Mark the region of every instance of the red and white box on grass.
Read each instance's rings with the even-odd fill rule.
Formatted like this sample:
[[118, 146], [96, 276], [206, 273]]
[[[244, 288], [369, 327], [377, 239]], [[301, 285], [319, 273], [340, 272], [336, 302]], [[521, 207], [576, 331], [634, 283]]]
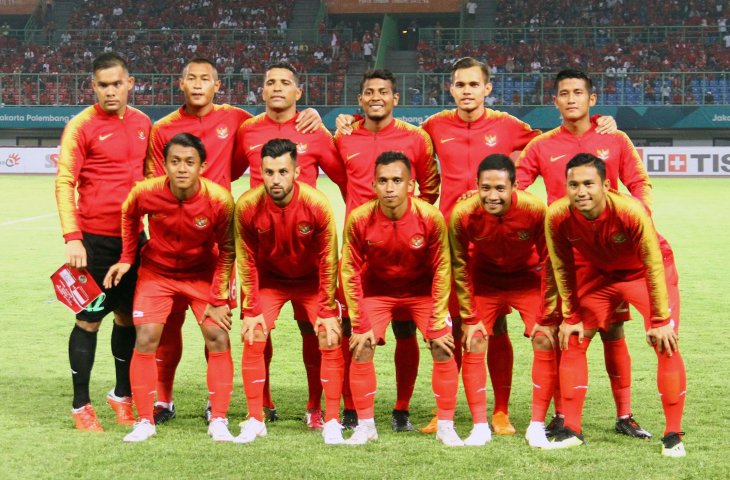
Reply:
[[57, 298], [75, 313], [78, 313], [83, 310], [100, 296], [105, 295], [101, 289], [91, 276], [86, 271], [64, 265], [51, 275], [51, 278]]

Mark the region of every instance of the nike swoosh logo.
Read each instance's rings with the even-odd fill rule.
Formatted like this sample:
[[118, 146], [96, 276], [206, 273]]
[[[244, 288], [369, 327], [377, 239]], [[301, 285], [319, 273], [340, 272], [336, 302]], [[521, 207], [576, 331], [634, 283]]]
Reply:
[[257, 148], [262, 146], [264, 144], [256, 144], [258, 145], [249, 146], [249, 151], [251, 151]]
[[108, 138], [114, 134], [112, 133], [104, 135], [99, 135], [99, 141], [104, 141]]
[[369, 245], [375, 245], [380, 244], [384, 242], [384, 240], [378, 241], [372, 241], [368, 240], [367, 243]]
[[567, 237], [568, 241], [572, 243], [581, 240], [581, 237], [571, 238]]
[[455, 139], [454, 137], [449, 137], [451, 138], [443, 138], [440, 140], [442, 144], [445, 143], [446, 143]]
[[347, 160], [349, 160], [359, 155], [362, 152], [358, 152], [347, 156]]
[[550, 162], [554, 162], [565, 156], [565, 154], [562, 155], [555, 156], [551, 156], [550, 158]]

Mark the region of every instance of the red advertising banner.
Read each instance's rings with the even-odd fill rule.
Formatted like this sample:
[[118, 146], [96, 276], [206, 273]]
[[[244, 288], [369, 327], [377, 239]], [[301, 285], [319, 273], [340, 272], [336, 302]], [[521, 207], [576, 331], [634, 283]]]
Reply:
[[326, 0], [327, 10], [329, 14], [343, 14], [362, 13], [373, 14], [396, 13], [430, 13], [459, 12], [462, 4], [462, 0]]

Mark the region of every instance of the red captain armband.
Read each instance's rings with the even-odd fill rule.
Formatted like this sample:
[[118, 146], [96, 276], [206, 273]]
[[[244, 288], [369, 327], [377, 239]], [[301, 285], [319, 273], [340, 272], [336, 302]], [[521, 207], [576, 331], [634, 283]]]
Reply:
[[80, 312], [96, 301], [100, 303], [104, 300], [105, 294], [87, 271], [64, 265], [50, 276], [56, 296], [59, 301], [76, 313]]

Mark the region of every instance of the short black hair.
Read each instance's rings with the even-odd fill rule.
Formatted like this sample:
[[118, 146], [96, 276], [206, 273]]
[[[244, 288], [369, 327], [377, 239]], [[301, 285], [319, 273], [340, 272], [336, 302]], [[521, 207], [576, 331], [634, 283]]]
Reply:
[[580, 70], [572, 69], [564, 69], [559, 72], [556, 77], [555, 82], [555, 88], [556, 94], [559, 90], [559, 84], [562, 80], [569, 79], [579, 79], [584, 80], [589, 93], [593, 93], [593, 83], [586, 73]]
[[214, 77], [217, 81], [218, 76], [218, 72], [215, 63], [211, 60], [207, 58], [201, 57], [195, 57], [187, 62], [181, 73], [182, 76], [184, 77], [190, 65], [195, 64], [205, 64], [210, 65], [214, 73]]
[[591, 165], [595, 167], [602, 182], [606, 180], [606, 166], [605, 161], [589, 153], [579, 153], [572, 158], [566, 165], [566, 175], [571, 168], [582, 166]]
[[288, 153], [293, 163], [296, 164], [297, 152], [297, 145], [289, 139], [277, 138], [268, 141], [264, 145], [261, 152], [261, 158], [267, 157], [276, 158]]
[[404, 163], [409, 174], [412, 175], [412, 171], [411, 162], [407, 156], [403, 152], [395, 151], [387, 151], [382, 153], [376, 158], [375, 165], [375, 171], [381, 165], [388, 165], [396, 162], [400, 162]]
[[478, 167], [477, 174], [477, 182], [479, 179], [483, 171], [494, 170], [506, 171], [508, 174], [510, 182], [514, 185], [516, 177], [516, 169], [513, 161], [507, 156], [503, 154], [491, 154], [482, 160]]
[[189, 133], [178, 133], [165, 144], [163, 152], [165, 162], [167, 159], [168, 153], [172, 145], [177, 145], [185, 147], [191, 147], [195, 149], [199, 155], [201, 164], [206, 161], [207, 155], [205, 147], [201, 139], [194, 135]]
[[397, 81], [395, 76], [390, 70], [386, 69], [367, 70], [363, 75], [360, 86], [360, 93], [362, 93], [366, 82], [371, 79], [380, 79], [392, 82], [391, 83], [391, 87], [394, 94], [398, 93], [397, 86]]
[[458, 70], [465, 69], [475, 67], [479, 67], [482, 72], [483, 77], [485, 84], [490, 82], [490, 73], [488, 65], [479, 61], [472, 57], [464, 57], [457, 60], [453, 65], [451, 71], [453, 81], [454, 73]]
[[293, 74], [295, 81], [298, 86], [299, 82], [299, 73], [295, 67], [291, 63], [284, 61], [279, 61], [268, 64], [266, 68], [266, 72], [273, 69], [284, 69], [288, 70]]
[[121, 66], [124, 71], [128, 73], [128, 67], [126, 62], [123, 57], [118, 54], [114, 52], [108, 52], [100, 55], [93, 60], [92, 67], [92, 71], [95, 75], [97, 71], [112, 68], [117, 66]]

